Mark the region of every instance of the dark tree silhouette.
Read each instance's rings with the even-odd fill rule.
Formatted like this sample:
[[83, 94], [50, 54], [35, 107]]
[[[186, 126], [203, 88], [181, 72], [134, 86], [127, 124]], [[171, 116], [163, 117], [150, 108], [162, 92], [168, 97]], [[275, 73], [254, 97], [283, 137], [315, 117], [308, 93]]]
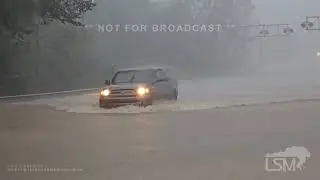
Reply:
[[41, 11], [40, 15], [43, 19], [45, 24], [49, 21], [53, 21], [55, 20], [65, 24], [66, 23], [73, 24], [71, 25], [78, 26], [84, 26], [84, 25], [81, 21], [82, 16], [88, 11], [92, 10], [96, 5], [96, 2], [93, 0], [52, 0], [52, 2], [43, 9], [41, 9]]
[[40, 22], [43, 24], [47, 24], [53, 21], [57, 21], [63, 23], [67, 23], [76, 26], [83, 26], [83, 23], [80, 21], [83, 15], [88, 11], [92, 10], [96, 5], [95, 1], [91, 0], [28, 0], [18, 1], [6, 0], [2, 0], [0, 3], [0, 37], [9, 34], [14, 39], [22, 40], [25, 34], [30, 34], [36, 30], [36, 26], [38, 23], [38, 19], [40, 16], [43, 21]]

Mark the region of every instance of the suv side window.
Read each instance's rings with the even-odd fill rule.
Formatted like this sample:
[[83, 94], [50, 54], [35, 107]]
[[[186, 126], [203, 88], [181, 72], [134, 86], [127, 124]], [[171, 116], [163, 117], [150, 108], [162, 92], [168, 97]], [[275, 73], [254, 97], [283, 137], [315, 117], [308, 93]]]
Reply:
[[165, 71], [163, 70], [159, 70], [155, 73], [157, 74], [157, 78], [162, 79], [166, 78], [167, 76]]

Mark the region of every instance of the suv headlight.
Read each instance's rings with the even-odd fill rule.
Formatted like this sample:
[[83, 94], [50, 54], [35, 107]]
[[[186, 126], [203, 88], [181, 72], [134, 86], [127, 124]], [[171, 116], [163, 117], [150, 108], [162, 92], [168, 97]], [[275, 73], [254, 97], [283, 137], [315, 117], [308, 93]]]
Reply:
[[109, 96], [110, 94], [110, 90], [109, 89], [105, 89], [101, 91], [100, 94], [100, 95], [105, 96]]
[[143, 96], [149, 93], [151, 91], [147, 88], [143, 87], [139, 87], [137, 90], [138, 95]]

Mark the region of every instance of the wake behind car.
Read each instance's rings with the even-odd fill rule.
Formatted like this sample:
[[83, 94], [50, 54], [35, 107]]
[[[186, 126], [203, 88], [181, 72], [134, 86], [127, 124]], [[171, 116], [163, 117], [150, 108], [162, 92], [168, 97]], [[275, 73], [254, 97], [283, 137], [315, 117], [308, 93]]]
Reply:
[[121, 69], [116, 72], [113, 76], [111, 80], [106, 80], [105, 84], [106, 86], [101, 90], [100, 94], [99, 103], [100, 107], [106, 108], [110, 108], [115, 107], [126, 105], [139, 105], [144, 106], [152, 105], [155, 100], [177, 100], [178, 96], [178, 84], [171, 74], [171, 69], [167, 68], [159, 67], [145, 67], [141, 68], [137, 68]]

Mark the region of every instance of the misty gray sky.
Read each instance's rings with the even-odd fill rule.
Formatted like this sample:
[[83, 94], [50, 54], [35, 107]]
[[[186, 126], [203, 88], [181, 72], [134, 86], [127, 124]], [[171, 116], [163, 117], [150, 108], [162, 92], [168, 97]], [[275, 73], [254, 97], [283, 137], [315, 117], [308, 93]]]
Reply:
[[[320, 37], [320, 33], [316, 32], [310, 32], [306, 33], [300, 26], [300, 25], [307, 15], [320, 15], [319, 6], [320, 8], [320, 0], [252, 0], [256, 7], [256, 8], [252, 15], [253, 19], [261, 21], [259, 23], [268, 24], [285, 23], [292, 24], [296, 31], [296, 33], [290, 37], [271, 38], [263, 43], [265, 58], [269, 61], [274, 61], [278, 63], [281, 60], [285, 59], [291, 61], [303, 61], [304, 58], [315, 56], [317, 51], [320, 51], [320, 44], [318, 40]], [[90, 23], [94, 24], [97, 23], [107, 23], [108, 21], [107, 15], [105, 10], [107, 6], [106, 0], [96, 0], [100, 3], [95, 9], [93, 13], [89, 13], [93, 16], [88, 18]], [[99, 52], [98, 54], [97, 49], [101, 49], [101, 47], [105, 47], [105, 42], [107, 41], [100, 33], [93, 37], [92, 43], [94, 42], [90, 47], [95, 50], [92, 56], [99, 58], [104, 56], [104, 51]], [[259, 40], [251, 46], [253, 53], [259, 54]], [[163, 2], [168, 0], [151, 0], [154, 1]]]
[[320, 5], [320, 1], [318, 0], [253, 0], [253, 2], [256, 6], [256, 10], [253, 15], [262, 21], [268, 23], [289, 23], [296, 24], [297, 22], [300, 23], [300, 21], [304, 20], [306, 15], [320, 15], [319, 9]]

